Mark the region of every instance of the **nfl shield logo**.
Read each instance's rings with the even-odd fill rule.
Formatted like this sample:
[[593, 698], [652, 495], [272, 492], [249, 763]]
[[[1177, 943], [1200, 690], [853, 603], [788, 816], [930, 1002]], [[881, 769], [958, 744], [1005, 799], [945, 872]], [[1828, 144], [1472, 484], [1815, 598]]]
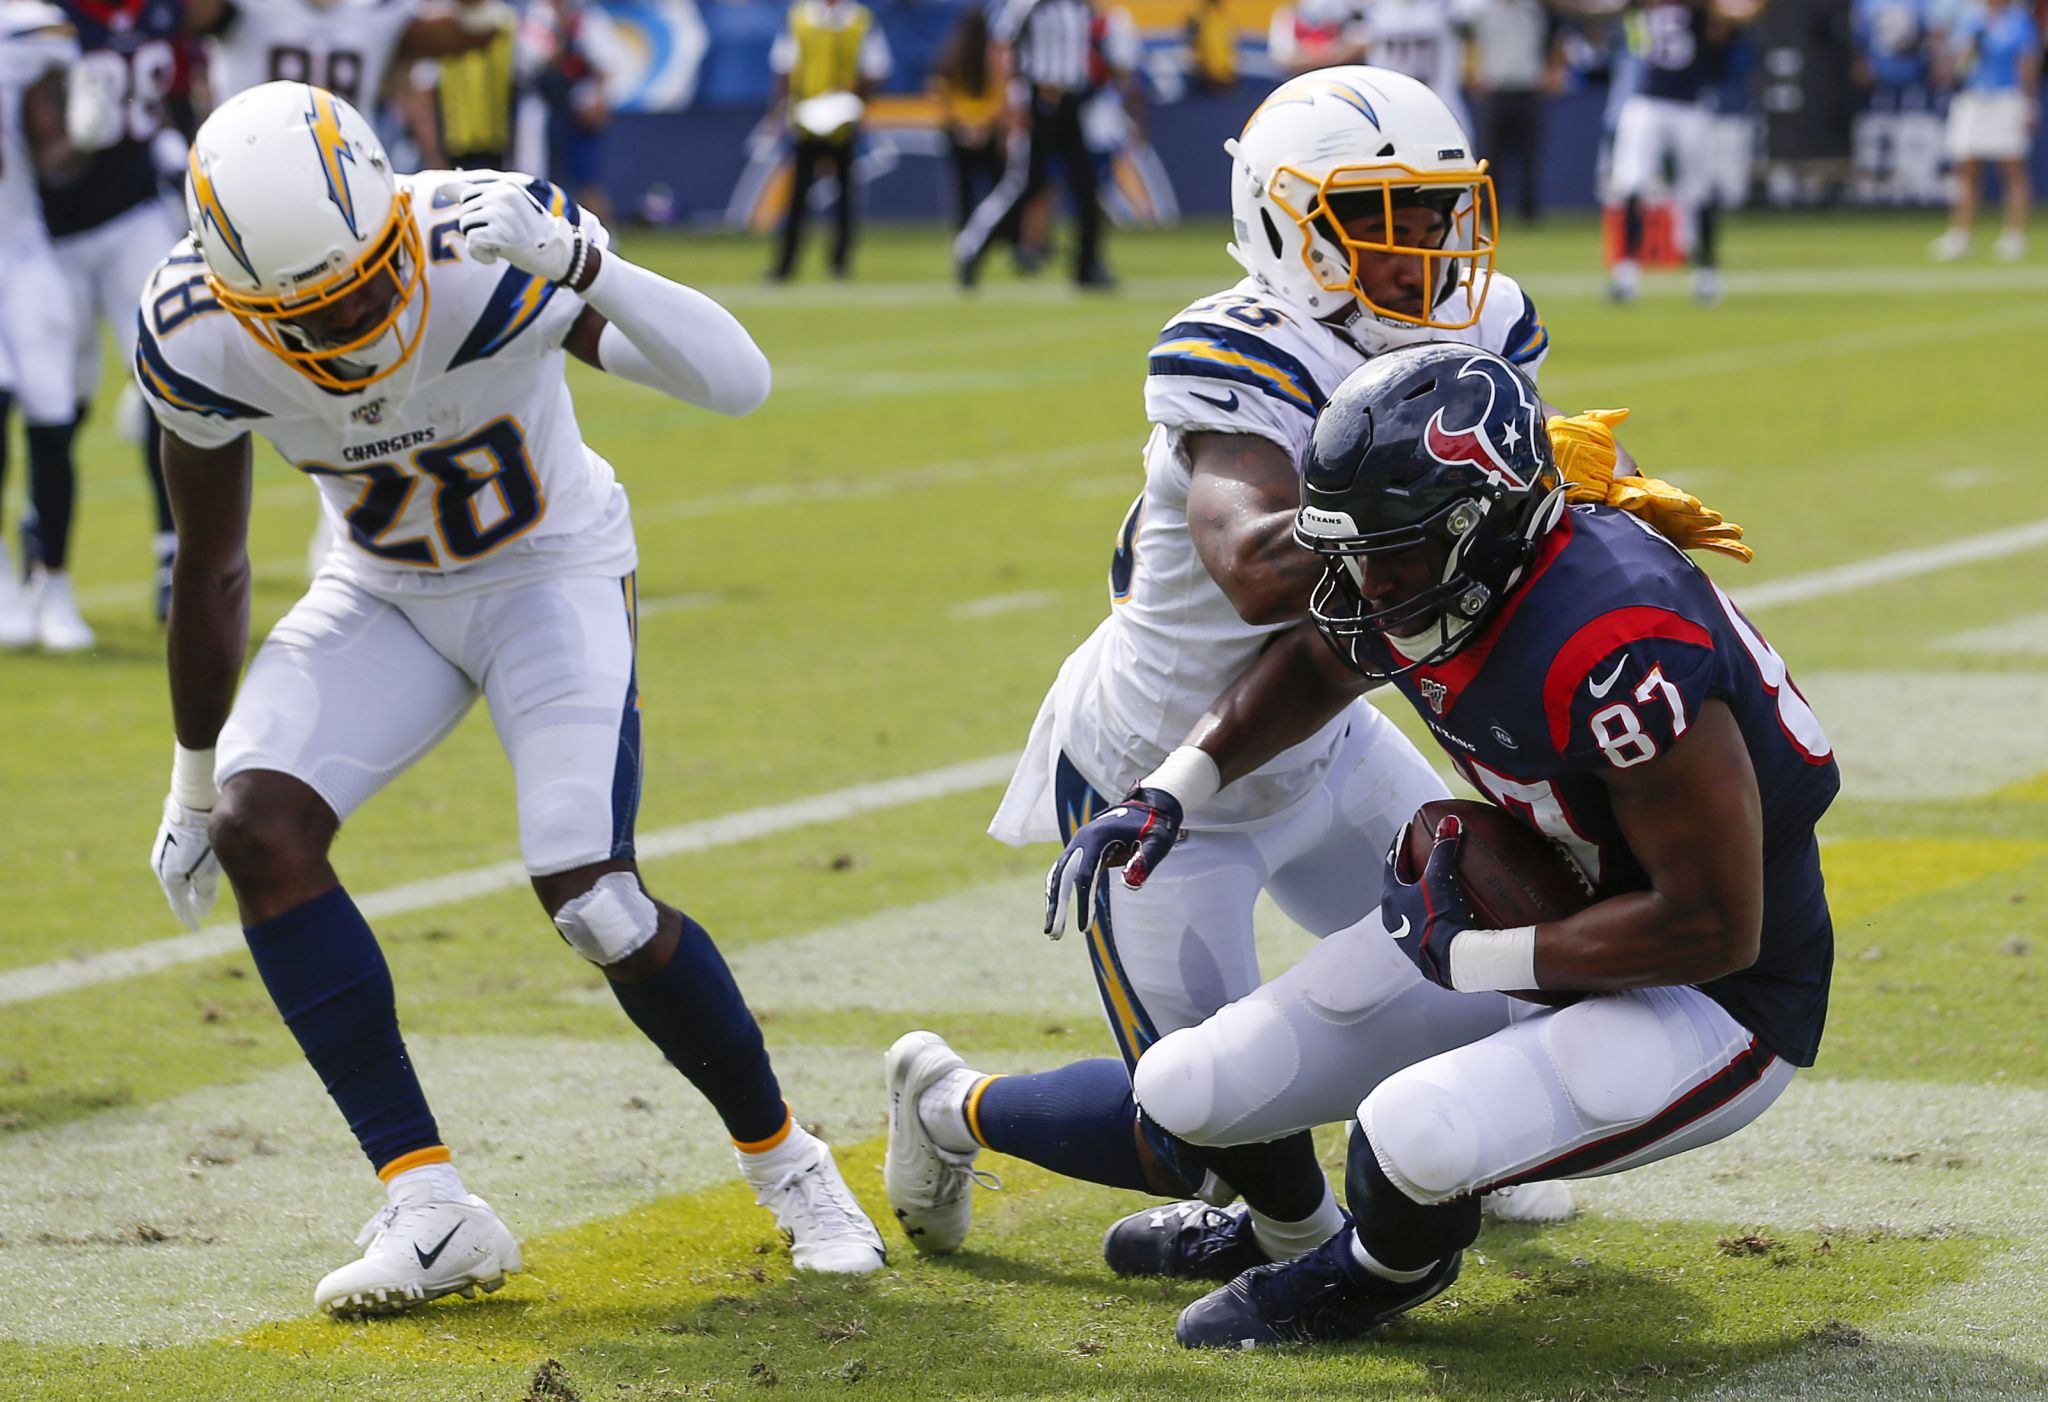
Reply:
[[1434, 679], [1424, 678], [1419, 683], [1420, 693], [1430, 706], [1434, 714], [1441, 715], [1444, 711], [1448, 696], [1448, 689], [1446, 685]]

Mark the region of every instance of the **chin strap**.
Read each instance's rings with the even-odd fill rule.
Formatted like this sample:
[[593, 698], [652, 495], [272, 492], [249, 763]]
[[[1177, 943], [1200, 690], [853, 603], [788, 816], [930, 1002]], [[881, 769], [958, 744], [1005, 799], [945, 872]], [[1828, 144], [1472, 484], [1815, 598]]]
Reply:
[[1571, 417], [1553, 416], [1545, 424], [1556, 461], [1565, 481], [1568, 502], [1605, 504], [1631, 513], [1683, 549], [1708, 549], [1746, 563], [1754, 558], [1754, 550], [1742, 543], [1743, 529], [1680, 488], [1664, 480], [1648, 476], [1616, 477], [1617, 450], [1613, 429], [1630, 415], [1628, 409], [1595, 409]]

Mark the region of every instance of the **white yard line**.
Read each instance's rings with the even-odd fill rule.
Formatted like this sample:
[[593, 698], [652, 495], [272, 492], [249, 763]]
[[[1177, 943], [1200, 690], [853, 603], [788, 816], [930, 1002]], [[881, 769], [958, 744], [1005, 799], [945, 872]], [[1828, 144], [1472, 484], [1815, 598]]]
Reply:
[[[645, 837], [638, 846], [643, 860], [700, 851], [782, 831], [993, 785], [1007, 778], [1016, 757], [1004, 754], [668, 829]], [[2028, 524], [1930, 546], [1894, 552], [1850, 564], [1765, 583], [1740, 591], [1739, 602], [1750, 611], [1803, 602], [2048, 546], [2048, 518]], [[236, 926], [217, 925], [191, 935], [0, 973], [0, 1005], [33, 1000], [222, 955], [241, 947], [241, 932]], [[520, 862], [505, 862], [361, 896], [358, 903], [369, 918], [402, 914], [523, 885], [527, 878]]]
[[[700, 852], [782, 832], [986, 787], [1007, 780], [1016, 758], [1006, 753], [897, 778], [854, 786], [657, 831], [640, 838], [636, 847], [642, 861]], [[227, 954], [243, 947], [242, 931], [234, 924], [217, 924], [191, 935], [0, 973], [0, 1005], [29, 1001]], [[366, 919], [395, 916], [527, 885], [528, 877], [522, 862], [508, 861], [393, 887], [357, 898]]]
[[1029, 590], [969, 599], [947, 608], [947, 617], [958, 620], [972, 620], [1046, 607], [1057, 601], [1060, 596], [1055, 590]]

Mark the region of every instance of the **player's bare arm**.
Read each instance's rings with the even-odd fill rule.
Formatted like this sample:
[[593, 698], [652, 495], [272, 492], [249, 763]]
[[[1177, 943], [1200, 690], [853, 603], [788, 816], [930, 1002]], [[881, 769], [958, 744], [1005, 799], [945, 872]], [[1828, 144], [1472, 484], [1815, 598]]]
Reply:
[[173, 605], [167, 627], [167, 652], [174, 728], [179, 745], [191, 750], [210, 750], [228, 716], [247, 647], [251, 575], [246, 543], [252, 480], [250, 439], [246, 436], [220, 448], [201, 448], [165, 431], [162, 456], [166, 486], [179, 533], [179, 549], [173, 564]]
[[1182, 743], [1202, 749], [1216, 765], [1224, 785], [1251, 773], [1288, 748], [1311, 737], [1356, 698], [1374, 685], [1345, 666], [1306, 621], [1277, 636], [1261, 655], [1208, 709]]
[[1603, 990], [1704, 983], [1748, 967], [1757, 957], [1761, 930], [1763, 821], [1754, 768], [1737, 723], [1724, 701], [1708, 700], [1682, 740], [1652, 760], [1601, 776], [1630, 851], [1649, 878], [1649, 889], [1601, 900], [1568, 919], [1537, 926], [1534, 969], [1540, 988]]
[[23, 131], [38, 173], [43, 179], [55, 184], [67, 184], [77, 179], [83, 172], [91, 153], [74, 143], [66, 129], [66, 77], [62, 71], [51, 71], [25, 90], [22, 99]]
[[1253, 434], [1195, 433], [1187, 437], [1190, 481], [1187, 511], [1191, 535], [1204, 566], [1225, 592], [1241, 618], [1253, 624], [1280, 623], [1305, 613], [1310, 590], [1322, 571], [1315, 556], [1294, 541], [1293, 527], [1300, 500], [1299, 476], [1284, 448]]

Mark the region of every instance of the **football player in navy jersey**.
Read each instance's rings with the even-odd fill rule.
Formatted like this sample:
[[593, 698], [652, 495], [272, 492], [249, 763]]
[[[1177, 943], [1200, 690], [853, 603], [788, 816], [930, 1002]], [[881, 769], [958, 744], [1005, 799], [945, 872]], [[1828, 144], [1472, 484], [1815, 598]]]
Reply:
[[1709, 167], [1713, 128], [1712, 85], [1722, 78], [1729, 46], [1739, 26], [1760, 7], [1754, 0], [1642, 0], [1632, 8], [1631, 43], [1637, 62], [1637, 88], [1624, 101], [1616, 120], [1609, 176], [1609, 197], [1623, 204], [1624, 252], [1611, 273], [1610, 296], [1625, 303], [1637, 296], [1644, 234], [1642, 199], [1669, 165], [1672, 200], [1695, 272], [1695, 298], [1702, 303], [1717, 302], [1720, 292], [1717, 255], [1718, 205]]
[[[1742, 550], [1718, 524], [1694, 531], [1603, 505], [1570, 506], [1534, 390], [1506, 360], [1473, 348], [1439, 344], [1392, 351], [1351, 374], [1323, 410], [1309, 447], [1297, 536], [1324, 560], [1311, 620], [1270, 647], [1189, 733], [1227, 784], [1319, 726], [1364, 687], [1391, 681], [1409, 700], [1462, 773], [1490, 799], [1565, 847], [1596, 893], [1592, 904], [1568, 918], [1515, 929], [1480, 929], [1454, 874], [1460, 831], [1447, 819], [1421, 872], [1390, 856], [1381, 911], [1397, 946], [1431, 982], [1463, 992], [1542, 990], [1509, 1026], [1385, 1076], [1363, 1099], [1353, 1131], [1346, 1190], [1356, 1225], [1294, 1262], [1251, 1269], [1184, 1311], [1177, 1334], [1190, 1347], [1348, 1339], [1446, 1289], [1478, 1230], [1481, 1194], [1523, 1181], [1608, 1174], [1719, 1140], [1755, 1119], [1816, 1056], [1829, 990], [1833, 939], [1813, 828], [1840, 786], [1828, 740], [1774, 651], [1680, 545]], [[1140, 792], [1122, 805], [1154, 816], [1135, 876], [1169, 858], [1178, 815], [1173, 796]], [[1141, 1062], [1138, 1095], [1148, 1112], [1169, 1088], [1148, 1085]]]

